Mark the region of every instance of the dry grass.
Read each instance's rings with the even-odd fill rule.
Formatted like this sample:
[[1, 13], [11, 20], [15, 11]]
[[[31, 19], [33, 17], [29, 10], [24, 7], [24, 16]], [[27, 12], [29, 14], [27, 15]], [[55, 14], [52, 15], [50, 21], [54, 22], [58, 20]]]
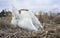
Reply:
[[60, 33], [59, 35], [60, 31], [60, 24], [52, 24], [44, 23], [44, 29], [40, 31], [34, 32], [28, 31], [18, 27], [14, 27], [14, 26], [10, 24], [11, 18], [11, 16], [6, 16], [8, 17], [1, 18], [0, 21], [0, 38], [60, 38]]

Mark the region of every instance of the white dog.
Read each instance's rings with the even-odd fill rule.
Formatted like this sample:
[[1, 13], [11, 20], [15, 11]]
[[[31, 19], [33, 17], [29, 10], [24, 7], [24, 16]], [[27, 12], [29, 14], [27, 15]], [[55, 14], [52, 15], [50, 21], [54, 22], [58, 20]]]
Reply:
[[21, 12], [20, 10], [21, 13], [17, 12], [19, 11], [14, 8], [12, 14], [12, 18], [11, 23], [15, 25], [15, 26], [19, 25], [18, 26], [24, 29], [30, 30], [33, 31], [38, 31], [39, 29], [40, 27], [40, 29], [43, 28], [41, 24], [35, 15], [31, 12], [25, 9], [21, 9]]

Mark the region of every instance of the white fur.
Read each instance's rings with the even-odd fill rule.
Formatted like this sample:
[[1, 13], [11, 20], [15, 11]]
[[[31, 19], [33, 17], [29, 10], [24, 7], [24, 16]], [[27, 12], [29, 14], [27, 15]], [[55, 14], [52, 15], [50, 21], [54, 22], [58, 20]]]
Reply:
[[35, 15], [31, 12], [26, 12], [28, 11], [24, 12], [22, 11], [20, 15], [19, 12], [17, 10], [13, 9], [14, 11], [12, 14], [12, 18], [11, 23], [15, 25], [16, 26], [17, 25], [22, 28], [33, 31], [38, 31], [39, 28], [43, 28], [39, 21], [36, 17], [37, 16], [33, 16]]

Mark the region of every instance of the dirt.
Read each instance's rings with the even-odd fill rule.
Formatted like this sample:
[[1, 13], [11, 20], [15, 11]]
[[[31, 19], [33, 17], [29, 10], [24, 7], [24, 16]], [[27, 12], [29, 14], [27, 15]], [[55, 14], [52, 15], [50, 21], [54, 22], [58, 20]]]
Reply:
[[26, 30], [18, 27], [14, 27], [13, 25], [6, 23], [1, 23], [0, 26], [0, 38], [60, 38], [60, 27], [59, 29], [60, 25], [60, 24], [44, 24], [44, 29], [43, 29], [40, 31], [35, 32], [29, 31]]
[[7, 19], [2, 19], [4, 18], [0, 19], [0, 38], [60, 38], [60, 24], [52, 24], [44, 23], [44, 28], [43, 29], [36, 32], [28, 31], [24, 29], [17, 27], [13, 27], [15, 26], [10, 24], [11, 18], [12, 17], [4, 17]]

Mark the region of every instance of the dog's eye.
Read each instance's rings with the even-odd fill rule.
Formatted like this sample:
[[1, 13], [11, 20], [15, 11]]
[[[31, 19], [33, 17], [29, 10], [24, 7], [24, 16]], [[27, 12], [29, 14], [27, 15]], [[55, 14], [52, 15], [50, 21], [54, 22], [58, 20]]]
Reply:
[[19, 18], [14, 18], [17, 19]]
[[15, 19], [19, 19], [17, 16]]

